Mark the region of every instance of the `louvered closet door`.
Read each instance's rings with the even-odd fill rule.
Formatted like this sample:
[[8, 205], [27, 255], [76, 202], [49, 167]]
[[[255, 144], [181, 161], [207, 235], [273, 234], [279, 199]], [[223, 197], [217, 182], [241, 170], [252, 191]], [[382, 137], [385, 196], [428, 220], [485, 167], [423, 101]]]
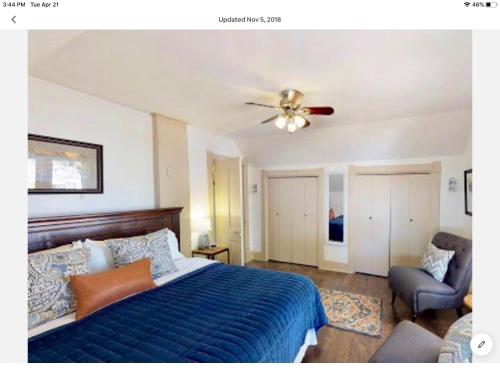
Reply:
[[409, 255], [410, 251], [410, 193], [411, 175], [392, 175], [390, 179], [391, 209], [391, 230], [390, 253], [390, 266], [410, 266], [412, 263]]
[[292, 242], [293, 208], [293, 178], [279, 178], [280, 184], [279, 207], [280, 207], [279, 224], [280, 229], [279, 236], [279, 255], [278, 260], [284, 262], [292, 262]]
[[280, 221], [280, 211], [279, 207], [280, 199], [280, 179], [269, 179], [268, 184], [268, 244], [269, 250], [268, 255], [270, 259], [275, 260], [279, 260], [279, 249], [280, 227], [279, 225]]
[[431, 210], [432, 206], [431, 197], [431, 176], [428, 174], [423, 174], [419, 175], [411, 175], [410, 194], [410, 243], [408, 256], [410, 266], [419, 267], [421, 263], [421, 259], [426, 249], [427, 245], [430, 240], [431, 216]]

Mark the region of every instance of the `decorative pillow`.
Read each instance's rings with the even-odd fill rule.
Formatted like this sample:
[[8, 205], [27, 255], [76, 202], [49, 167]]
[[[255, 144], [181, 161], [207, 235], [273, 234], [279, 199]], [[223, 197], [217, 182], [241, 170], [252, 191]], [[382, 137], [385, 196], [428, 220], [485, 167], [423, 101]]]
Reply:
[[32, 328], [45, 322], [58, 318], [74, 311], [76, 306], [73, 290], [69, 282], [69, 275], [87, 274], [89, 269], [90, 254], [90, 250], [86, 249], [75, 249], [71, 250], [49, 253], [45, 252], [41, 253], [36, 253], [28, 256], [28, 327]]
[[37, 252], [36, 254], [47, 254], [63, 252], [72, 250], [77, 249], [81, 249], [83, 246], [81, 241], [72, 242], [74, 243], [59, 246], [54, 248], [42, 250]]
[[115, 269], [90, 275], [77, 275], [71, 276], [71, 282], [75, 291], [77, 303], [76, 319], [79, 320], [105, 307], [135, 294], [155, 288], [151, 273], [151, 263], [150, 259], [144, 259], [137, 262]]
[[428, 248], [422, 259], [422, 268], [430, 274], [437, 280], [441, 282], [443, 281], [448, 269], [449, 260], [450, 261], [454, 255], [454, 251], [440, 249], [431, 243], [429, 243]]
[[179, 243], [176, 236], [174, 232], [168, 230], [168, 242], [172, 259], [173, 261], [177, 260], [185, 258], [185, 257], [179, 250]]
[[115, 267], [120, 267], [147, 258], [151, 259], [152, 274], [155, 279], [172, 272], [178, 271], [172, 259], [168, 241], [168, 229], [162, 229], [162, 230], [142, 236], [138, 236], [126, 238], [106, 240], [105, 242], [112, 252]]
[[114, 268], [114, 263], [112, 253], [110, 248], [106, 245], [105, 241], [94, 241], [86, 238], [82, 246], [91, 250], [91, 257], [89, 267], [89, 274], [93, 274], [98, 272], [102, 272], [110, 270]]
[[444, 343], [440, 350], [440, 354], [438, 360], [439, 363], [468, 363], [472, 362], [472, 352], [470, 346], [470, 342], [472, 338], [472, 313], [470, 313], [457, 320], [449, 329], [444, 339]]

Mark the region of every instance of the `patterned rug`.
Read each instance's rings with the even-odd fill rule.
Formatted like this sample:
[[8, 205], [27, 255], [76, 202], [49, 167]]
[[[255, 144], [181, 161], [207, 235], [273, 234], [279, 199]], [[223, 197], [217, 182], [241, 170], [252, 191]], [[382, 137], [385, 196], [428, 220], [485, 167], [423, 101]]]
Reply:
[[380, 298], [338, 291], [322, 288], [319, 289], [325, 310], [329, 320], [329, 325], [339, 329], [355, 332], [374, 337], [380, 337], [381, 333], [381, 313], [382, 311]]

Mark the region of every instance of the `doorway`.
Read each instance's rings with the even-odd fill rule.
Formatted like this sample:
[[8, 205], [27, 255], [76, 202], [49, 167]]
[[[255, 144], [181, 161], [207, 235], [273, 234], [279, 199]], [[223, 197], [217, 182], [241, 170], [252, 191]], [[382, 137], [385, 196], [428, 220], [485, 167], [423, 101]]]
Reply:
[[227, 157], [214, 154], [209, 152], [207, 156], [208, 164], [209, 192], [210, 217], [212, 224], [211, 241], [220, 247], [228, 247], [230, 252], [231, 264], [240, 265], [244, 265], [243, 244], [243, 226], [241, 176], [242, 176], [241, 163], [239, 157]]

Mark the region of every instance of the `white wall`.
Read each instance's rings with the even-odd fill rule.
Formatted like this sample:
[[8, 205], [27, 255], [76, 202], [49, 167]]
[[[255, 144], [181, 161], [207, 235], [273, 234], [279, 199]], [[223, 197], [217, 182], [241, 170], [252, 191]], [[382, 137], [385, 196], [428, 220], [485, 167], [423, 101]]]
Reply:
[[[190, 183], [191, 209], [191, 220], [209, 216], [208, 178], [207, 169], [207, 151], [223, 156], [234, 157], [239, 157], [240, 153], [238, 148], [233, 141], [225, 137], [216, 135], [206, 130], [191, 126], [187, 127], [189, 161]], [[192, 247], [195, 248], [197, 244], [196, 233], [192, 238]]]
[[[467, 169], [464, 155], [459, 156], [450, 156], [426, 158], [370, 161], [347, 163], [332, 163], [302, 164], [283, 166], [267, 166], [263, 168], [252, 166], [250, 176], [249, 189], [253, 183], [258, 183], [258, 194], [250, 194], [250, 230], [250, 247], [252, 251], [260, 252], [262, 248], [261, 237], [262, 230], [261, 225], [261, 187], [260, 174], [262, 169], [271, 170], [302, 169], [325, 168], [325, 176], [330, 172], [339, 172], [346, 173], [349, 164], [362, 165], [384, 165], [428, 163], [434, 161], [442, 161], [441, 184], [440, 221], [441, 229], [464, 236], [470, 236], [471, 228], [464, 212], [463, 171]], [[325, 260], [342, 263], [347, 263], [348, 259], [347, 241], [344, 245], [324, 243]], [[458, 182], [457, 192], [453, 193], [448, 192], [448, 177], [455, 177]], [[346, 179], [345, 183], [346, 195], [348, 191], [348, 182]], [[328, 197], [325, 193], [325, 207], [327, 207]], [[345, 224], [348, 225], [349, 218], [345, 217]], [[325, 226], [328, 214], [325, 210]], [[328, 191], [326, 185], [324, 191]]]
[[32, 217], [68, 214], [154, 208], [153, 141], [151, 115], [139, 111], [34, 78], [29, 78], [29, 132], [36, 134], [94, 143], [103, 145], [104, 194], [58, 194], [28, 195], [28, 215]]

